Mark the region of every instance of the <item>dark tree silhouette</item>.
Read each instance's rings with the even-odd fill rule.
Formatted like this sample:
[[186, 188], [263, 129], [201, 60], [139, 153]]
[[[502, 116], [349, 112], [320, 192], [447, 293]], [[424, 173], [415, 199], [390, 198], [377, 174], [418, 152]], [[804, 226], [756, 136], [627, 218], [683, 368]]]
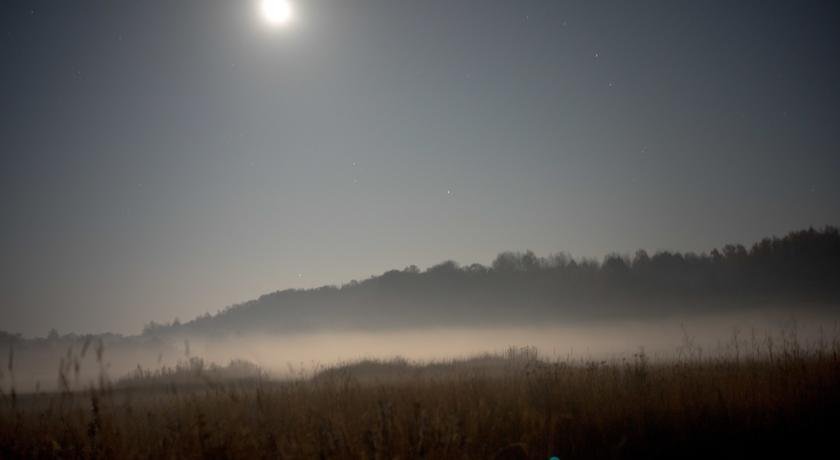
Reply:
[[279, 291], [242, 304], [232, 306], [215, 315], [206, 315], [187, 323], [166, 325], [151, 323], [143, 332], [148, 335], [161, 335], [178, 331], [211, 334], [252, 331], [281, 332], [317, 329], [407, 327], [435, 325], [526, 324], [584, 319], [634, 317], [689, 312], [709, 312], [718, 310], [773, 305], [796, 307], [805, 304], [835, 310], [840, 304], [840, 235], [834, 226], [793, 232], [781, 238], [766, 238], [748, 248], [732, 244], [701, 254], [662, 251], [651, 255], [641, 249], [632, 258], [619, 254], [609, 254], [601, 263], [591, 260], [576, 260], [563, 253], [538, 258], [533, 252], [502, 252], [488, 268], [477, 263], [462, 267], [450, 260], [421, 271], [414, 265], [360, 281], [353, 281], [340, 287], [326, 286], [316, 289]]

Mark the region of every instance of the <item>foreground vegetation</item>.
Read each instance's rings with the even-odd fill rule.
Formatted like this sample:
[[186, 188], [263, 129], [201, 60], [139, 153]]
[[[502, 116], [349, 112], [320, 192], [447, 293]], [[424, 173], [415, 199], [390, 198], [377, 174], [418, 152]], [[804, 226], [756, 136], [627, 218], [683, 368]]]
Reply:
[[104, 380], [87, 390], [25, 395], [4, 391], [0, 405], [0, 458], [533, 458], [537, 459], [648, 458], [805, 458], [823, 449], [838, 450], [832, 439], [840, 425], [840, 348], [836, 342], [803, 349], [794, 341], [735, 344], [727, 354], [708, 359], [690, 345], [682, 349], [677, 360], [652, 362], [643, 352], [613, 361], [543, 360], [531, 349], [513, 349], [503, 355], [490, 355], [457, 361], [422, 364], [401, 361], [366, 361], [328, 368], [311, 376], [276, 382], [244, 366], [250, 377], [236, 380], [217, 379], [226, 369], [205, 367], [199, 360], [165, 371], [137, 373], [112, 384]]

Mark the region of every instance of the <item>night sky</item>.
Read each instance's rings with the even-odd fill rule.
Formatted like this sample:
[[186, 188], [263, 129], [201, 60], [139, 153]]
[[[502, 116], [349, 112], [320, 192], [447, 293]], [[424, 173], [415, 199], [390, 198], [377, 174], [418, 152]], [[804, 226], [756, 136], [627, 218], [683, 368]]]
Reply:
[[185, 320], [279, 289], [341, 283], [413, 264], [424, 268], [444, 260], [489, 263], [499, 251], [530, 249], [541, 255], [560, 251], [599, 258], [610, 252], [632, 253], [636, 248], [705, 251], [728, 242], [750, 243], [758, 238], [805, 227], [840, 224], [840, 2], [698, 1], [295, 0], [293, 18], [286, 24], [269, 24], [256, 1], [0, 1], [0, 10], [0, 329], [43, 337], [52, 326], [63, 332], [138, 332], [147, 321]]

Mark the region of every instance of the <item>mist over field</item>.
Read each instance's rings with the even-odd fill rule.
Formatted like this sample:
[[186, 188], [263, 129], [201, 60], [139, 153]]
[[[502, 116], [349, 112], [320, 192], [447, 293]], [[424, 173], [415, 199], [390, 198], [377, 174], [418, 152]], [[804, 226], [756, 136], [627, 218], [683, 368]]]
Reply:
[[[655, 360], [675, 360], [689, 353], [688, 344], [707, 356], [735, 356], [738, 346], [744, 354], [757, 347], [764, 349], [769, 340], [780, 344], [796, 340], [803, 348], [840, 341], [840, 313], [801, 308], [756, 310], [730, 314], [685, 316], [641, 321], [607, 321], [577, 322], [565, 325], [539, 325], [512, 327], [406, 328], [382, 331], [329, 331], [277, 334], [252, 333], [210, 337], [176, 334], [163, 339], [144, 338], [104, 339], [104, 359], [106, 375], [114, 380], [128, 375], [139, 366], [149, 371], [199, 358], [208, 364], [227, 365], [232, 361], [243, 360], [258, 366], [271, 377], [281, 379], [308, 376], [323, 368], [370, 358], [380, 359], [403, 358], [421, 363], [477, 356], [486, 353], [502, 353], [510, 347], [534, 346], [543, 358], [575, 361], [628, 359], [642, 350]], [[19, 344], [15, 346], [15, 376], [19, 391], [32, 391], [36, 385], [43, 390], [56, 390], [58, 383], [59, 364], [72, 346], [71, 357], [79, 357], [85, 338], [59, 340], [48, 344]], [[101, 371], [92, 346], [81, 361], [78, 387], [82, 388], [98, 380]]]
[[0, 459], [215, 459], [518, 460], [820, 458], [835, 450], [840, 417], [840, 2], [809, 0], [650, 0], [643, 2], [590, 0], [186, 0], [101, 1], [1, 0], [0, 5]]
[[[563, 254], [542, 258], [530, 253], [502, 253], [490, 267], [445, 262], [422, 272], [413, 267], [337, 287], [277, 292], [183, 323], [149, 323], [140, 336], [83, 336], [53, 332], [46, 338], [25, 339], [6, 333], [3, 340], [14, 360], [15, 382], [22, 389], [55, 390], [60, 372], [72, 371], [74, 383], [83, 387], [105, 375], [116, 380], [132, 373], [172, 368], [198, 358], [207, 366], [225, 366], [232, 362], [246, 362], [276, 379], [308, 377], [324, 368], [361, 360], [401, 358], [420, 363], [465, 358], [502, 351], [510, 347], [535, 347], [545, 359], [577, 361], [626, 359], [642, 352], [656, 360], [678, 360], [687, 354], [726, 357], [790, 342], [811, 349], [840, 341], [839, 285], [840, 235], [835, 228], [794, 232], [782, 238], [768, 238], [747, 248], [735, 244], [701, 255], [663, 252], [649, 256], [641, 251], [631, 259], [611, 254], [603, 262], [577, 261]], [[100, 348], [103, 354], [94, 360], [93, 348]]]

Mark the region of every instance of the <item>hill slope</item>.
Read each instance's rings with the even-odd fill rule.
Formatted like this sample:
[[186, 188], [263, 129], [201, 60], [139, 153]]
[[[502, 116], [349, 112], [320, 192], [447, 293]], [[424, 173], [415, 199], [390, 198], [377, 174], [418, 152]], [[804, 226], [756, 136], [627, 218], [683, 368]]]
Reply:
[[574, 259], [562, 254], [542, 258], [530, 253], [501, 253], [489, 267], [476, 264], [461, 267], [450, 260], [422, 272], [413, 266], [400, 271], [393, 270], [360, 282], [354, 281], [340, 287], [326, 286], [316, 289], [278, 291], [248, 302], [230, 307], [215, 315], [206, 315], [184, 324], [147, 325], [144, 335], [159, 335], [178, 332], [211, 335], [225, 333], [306, 331], [320, 329], [374, 329], [398, 327], [508, 324], [527, 324], [605, 318], [641, 318], [670, 313], [707, 312], [768, 305], [796, 306], [806, 303], [835, 310], [840, 303], [840, 234], [834, 226], [820, 230], [810, 229], [793, 232], [781, 238], [766, 238], [747, 248], [740, 245], [728, 245], [704, 254], [662, 252], [651, 255], [639, 250], [633, 257], [610, 255], [601, 262]]

